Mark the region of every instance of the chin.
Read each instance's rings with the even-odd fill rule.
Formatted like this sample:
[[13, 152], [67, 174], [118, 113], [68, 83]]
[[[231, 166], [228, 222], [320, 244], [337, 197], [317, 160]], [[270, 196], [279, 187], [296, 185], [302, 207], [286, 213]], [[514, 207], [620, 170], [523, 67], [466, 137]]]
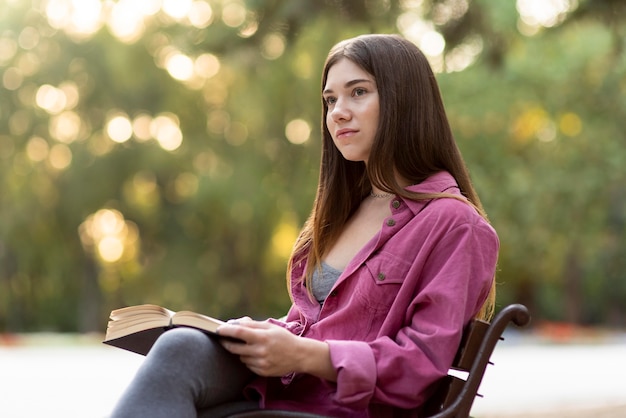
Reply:
[[363, 155], [356, 155], [349, 153], [342, 153], [343, 158], [346, 160], [354, 162], [362, 162], [366, 163], [367, 162], [367, 158], [362, 156]]

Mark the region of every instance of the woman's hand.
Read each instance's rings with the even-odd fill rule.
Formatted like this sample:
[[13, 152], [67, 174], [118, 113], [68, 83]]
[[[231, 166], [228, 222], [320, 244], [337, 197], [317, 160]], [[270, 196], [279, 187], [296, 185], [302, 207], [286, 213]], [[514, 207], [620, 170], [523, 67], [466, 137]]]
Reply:
[[283, 376], [292, 372], [312, 374], [332, 381], [336, 381], [337, 374], [330, 360], [329, 347], [325, 342], [296, 336], [282, 327], [267, 322], [255, 321], [248, 318], [242, 318], [238, 320], [228, 322], [218, 328], [217, 332], [220, 337], [228, 337], [232, 339], [220, 339], [220, 343], [230, 352], [239, 356], [242, 362], [252, 371], [261, 376]]

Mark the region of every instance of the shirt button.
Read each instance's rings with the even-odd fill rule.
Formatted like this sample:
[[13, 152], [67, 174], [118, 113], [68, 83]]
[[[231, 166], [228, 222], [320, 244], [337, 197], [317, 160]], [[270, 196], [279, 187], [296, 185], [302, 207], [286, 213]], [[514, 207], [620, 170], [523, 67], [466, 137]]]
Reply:
[[393, 219], [388, 219], [386, 222], [387, 226], [391, 226], [390, 227], [395, 225], [396, 223], [397, 222]]
[[399, 208], [401, 204], [399, 200], [394, 200], [392, 203], [392, 207], [395, 209], [398, 209]]
[[385, 280], [386, 276], [383, 272], [379, 272], [381, 273], [378, 273], [377, 277], [379, 281], [381, 281]]

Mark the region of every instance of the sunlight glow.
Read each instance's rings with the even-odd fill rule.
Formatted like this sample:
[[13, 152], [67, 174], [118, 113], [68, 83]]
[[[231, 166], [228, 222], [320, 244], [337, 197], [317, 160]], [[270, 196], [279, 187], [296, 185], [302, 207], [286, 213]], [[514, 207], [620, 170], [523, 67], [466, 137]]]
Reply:
[[118, 261], [122, 256], [124, 250], [124, 246], [122, 241], [118, 237], [112, 236], [106, 236], [100, 240], [97, 246], [98, 253], [102, 259], [106, 262], [112, 263]]
[[233, 0], [224, 3], [222, 10], [222, 20], [227, 26], [235, 28], [241, 26], [245, 22], [246, 18], [246, 9], [244, 4], [241, 1]]
[[455, 72], [462, 71], [472, 65], [483, 50], [483, 41], [481, 37], [477, 36], [475, 37], [471, 37], [462, 44], [456, 47], [445, 56], [445, 68], [446, 72]]
[[577, 8], [578, 4], [577, 0], [517, 0], [516, 7], [524, 24], [530, 27], [552, 27], [561, 23], [569, 12]]
[[249, 17], [245, 24], [239, 28], [238, 35], [243, 38], [248, 38], [254, 35], [258, 30], [259, 24], [258, 20]]
[[557, 127], [546, 110], [539, 106], [534, 106], [520, 113], [513, 125], [513, 137], [516, 142], [523, 144], [528, 142], [535, 138], [543, 142], [549, 142], [556, 139]]
[[48, 0], [45, 6], [45, 13], [49, 23], [53, 28], [65, 31], [71, 37], [77, 39], [83, 39], [89, 37], [99, 30], [103, 23], [101, 14], [102, 10], [102, 4], [100, 0]]
[[433, 56], [438, 56], [442, 54], [445, 48], [445, 40], [442, 35], [437, 32], [435, 30], [424, 33], [419, 43], [419, 46], [426, 55]]
[[290, 143], [297, 144], [302, 144], [308, 141], [311, 132], [311, 128], [308, 122], [302, 119], [294, 119], [287, 124], [285, 130], [285, 134]]
[[143, 1], [139, 2], [130, 0], [121, 0], [113, 5], [107, 24], [112, 34], [124, 43], [134, 43], [142, 36], [145, 30], [144, 20], [146, 12], [150, 13], [150, 9], [146, 10], [142, 8]]
[[107, 121], [106, 126], [106, 132], [109, 138], [115, 142], [122, 143], [127, 141], [131, 138], [133, 131], [132, 125], [127, 115], [123, 114], [116, 114]]
[[41, 66], [41, 62], [39, 56], [32, 52], [27, 52], [20, 55], [17, 60], [17, 66], [23, 75], [27, 77], [31, 76], [38, 72]]
[[169, 16], [176, 20], [181, 20], [187, 16], [192, 9], [192, 0], [163, 0], [162, 10]]
[[181, 53], [176, 53], [169, 56], [166, 60], [165, 66], [168, 72], [174, 79], [182, 81], [190, 80], [194, 74], [194, 63], [192, 59], [185, 55]]
[[431, 57], [440, 58], [445, 48], [445, 40], [442, 35], [435, 30], [432, 22], [428, 22], [423, 20], [420, 15], [413, 11], [402, 13], [397, 19], [396, 24], [399, 30], [404, 37], [417, 45], [427, 56]]
[[267, 59], [272, 60], [279, 58], [283, 54], [286, 47], [286, 42], [284, 38], [281, 34], [277, 33], [273, 33], [265, 36], [262, 43], [261, 47], [262, 51], [262, 56]]
[[433, 5], [432, 19], [435, 24], [440, 25], [444, 25], [454, 20], [460, 19], [467, 11], [469, 7], [468, 0], [449, 0], [442, 2], [438, 2]]
[[180, 147], [183, 141], [183, 136], [179, 126], [178, 118], [174, 115], [169, 113], [165, 113], [158, 116], [151, 121], [150, 130], [152, 137], [156, 139], [162, 148], [168, 151], [173, 151]]
[[78, 87], [73, 81], [65, 81], [60, 85], [58, 89], [65, 95], [65, 105], [64, 109], [69, 110], [75, 108], [78, 104], [80, 96], [79, 92]]
[[559, 128], [562, 133], [567, 136], [572, 137], [579, 135], [582, 130], [583, 124], [581, 119], [577, 114], [572, 112], [568, 112], [561, 116], [559, 122]]
[[48, 142], [44, 139], [38, 136], [33, 136], [28, 142], [26, 147], [26, 151], [28, 158], [32, 161], [37, 162], [45, 160], [48, 157], [50, 149]]
[[14, 91], [18, 89], [22, 85], [24, 78], [22, 73], [19, 68], [14, 67], [10, 67], [3, 72], [2, 79], [2, 85], [8, 90]]
[[71, 151], [67, 145], [63, 144], [55, 144], [51, 149], [49, 155], [49, 160], [50, 166], [57, 170], [63, 170], [67, 168], [71, 163], [72, 159], [72, 155]]
[[194, 70], [197, 75], [206, 79], [210, 78], [214, 76], [219, 72], [220, 68], [220, 62], [218, 58], [214, 55], [209, 53], [204, 53], [197, 57], [194, 62]]
[[[162, 12], [163, 16], [186, 25], [190, 25], [200, 29], [207, 27], [213, 22], [214, 13], [211, 7], [206, 1], [196, 0], [121, 0], [117, 1], [109, 0], [44, 0], [44, 8], [46, 17], [51, 27], [62, 30], [72, 38], [79, 41], [92, 37], [105, 23], [113, 35], [121, 41], [129, 44], [138, 41], [145, 32], [148, 24], [153, 21], [156, 14]], [[226, 12], [226, 20], [232, 23], [238, 21], [243, 11], [243, 20], [246, 16], [246, 10], [242, 3], [232, 2], [227, 5]], [[25, 27], [19, 41], [24, 50], [34, 47], [39, 42], [40, 34]], [[0, 54], [0, 61], [4, 58]]]
[[191, 6], [189, 11], [188, 18], [191, 24], [195, 27], [201, 29], [208, 27], [212, 23], [213, 19], [213, 11], [210, 5], [204, 1], [194, 1]]
[[63, 143], [69, 144], [79, 139], [83, 122], [79, 115], [73, 111], [65, 111], [50, 118], [49, 125], [49, 132], [52, 137]]
[[0, 66], [6, 63], [12, 59], [18, 50], [18, 46], [17, 42], [13, 39], [7, 36], [2, 36], [4, 37], [0, 37]]
[[38, 30], [31, 26], [26, 26], [20, 33], [18, 39], [18, 43], [20, 47], [25, 50], [29, 50], [35, 48], [38, 44], [40, 39], [40, 35]]
[[132, 127], [133, 133], [135, 137], [138, 141], [143, 142], [147, 141], [152, 138], [150, 130], [150, 126], [152, 119], [150, 115], [143, 113], [138, 115], [133, 119], [132, 123]]
[[67, 103], [67, 97], [63, 91], [49, 84], [43, 84], [37, 91], [35, 101], [38, 106], [50, 114], [57, 114], [64, 110]]
[[94, 252], [99, 259], [106, 263], [114, 263], [120, 261], [124, 255], [135, 256], [139, 236], [137, 226], [133, 223], [125, 220], [121, 212], [113, 209], [100, 209], [96, 213], [89, 215], [79, 227], [79, 235], [84, 248]]

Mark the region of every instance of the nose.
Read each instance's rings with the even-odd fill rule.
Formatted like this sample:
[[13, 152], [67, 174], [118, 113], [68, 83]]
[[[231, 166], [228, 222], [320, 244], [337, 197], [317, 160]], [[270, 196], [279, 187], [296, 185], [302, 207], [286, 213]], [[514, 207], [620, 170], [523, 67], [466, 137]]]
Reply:
[[333, 121], [336, 122], [347, 120], [350, 120], [351, 114], [346, 101], [338, 98], [335, 103], [332, 109], [328, 110]]

